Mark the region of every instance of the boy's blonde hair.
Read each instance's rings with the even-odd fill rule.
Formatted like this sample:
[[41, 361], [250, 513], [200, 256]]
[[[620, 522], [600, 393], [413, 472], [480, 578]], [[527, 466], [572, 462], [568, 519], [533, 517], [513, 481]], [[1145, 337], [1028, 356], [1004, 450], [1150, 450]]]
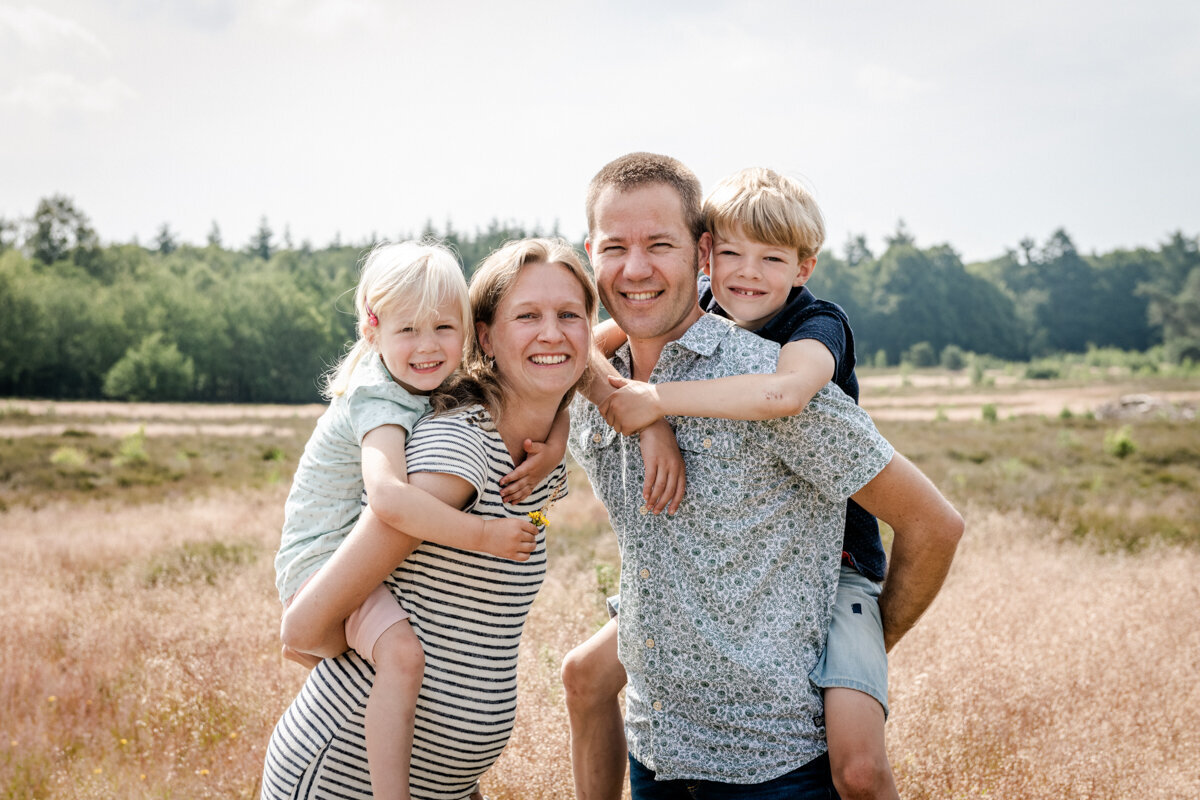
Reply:
[[404, 309], [415, 309], [415, 322], [422, 323], [435, 317], [440, 306], [448, 302], [453, 304], [459, 316], [464, 336], [470, 336], [472, 321], [466, 282], [457, 258], [447, 247], [438, 243], [409, 241], [398, 243], [381, 243], [376, 245], [363, 261], [361, 275], [355, 294], [356, 320], [356, 342], [326, 377], [323, 393], [327, 399], [344, 394], [354, 370], [363, 357], [376, 350], [363, 334], [374, 315], [376, 327], [380, 318]]
[[818, 254], [824, 242], [825, 234], [823, 217], [813, 195], [795, 180], [765, 168], [746, 168], [720, 181], [703, 202], [704, 227], [716, 237], [733, 235], [739, 227], [751, 239], [767, 244], [795, 249], [801, 262]]
[[[490, 254], [473, 273], [470, 288], [471, 311], [476, 323], [493, 324], [499, 305], [515, 284], [523, 269], [539, 263], [556, 264], [568, 270], [581, 287], [589, 328], [596, 322], [598, 298], [593, 279], [575, 248], [561, 238], [529, 238], [509, 242]], [[432, 405], [439, 412], [474, 403], [485, 404], [495, 418], [502, 413], [503, 390], [494, 359], [488, 357], [480, 345], [477, 331], [473, 329], [468, 338], [464, 359], [459, 372], [430, 397]], [[570, 401], [576, 388], [586, 385], [590, 378], [589, 367], [575, 387], [564, 396], [559, 408], [565, 407]]]

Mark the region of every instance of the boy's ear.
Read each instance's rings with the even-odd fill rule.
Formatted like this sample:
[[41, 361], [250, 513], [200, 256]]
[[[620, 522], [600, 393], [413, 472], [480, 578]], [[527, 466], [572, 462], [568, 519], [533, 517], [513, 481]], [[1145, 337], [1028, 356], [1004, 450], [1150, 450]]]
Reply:
[[800, 263], [796, 277], [793, 283], [793, 287], [803, 286], [811, 276], [815, 268], [818, 256], [814, 255]]

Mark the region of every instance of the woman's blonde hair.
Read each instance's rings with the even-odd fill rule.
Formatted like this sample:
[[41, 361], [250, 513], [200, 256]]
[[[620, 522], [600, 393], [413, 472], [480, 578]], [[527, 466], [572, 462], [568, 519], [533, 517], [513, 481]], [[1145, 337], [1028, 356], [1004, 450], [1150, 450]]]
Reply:
[[771, 245], [795, 249], [801, 261], [817, 255], [824, 243], [825, 233], [823, 217], [813, 195], [795, 180], [764, 168], [746, 168], [720, 181], [709, 194], [703, 204], [704, 226], [716, 237], [732, 235], [739, 227], [753, 240]]
[[345, 393], [354, 370], [363, 357], [376, 350], [363, 334], [366, 327], [379, 324], [378, 318], [403, 309], [415, 309], [418, 324], [434, 318], [443, 304], [452, 303], [460, 316], [464, 335], [468, 334], [472, 327], [467, 285], [457, 258], [446, 246], [427, 241], [377, 244], [364, 259], [355, 296], [356, 318], [356, 342], [326, 377], [323, 393], [327, 400]]
[[[562, 238], [529, 238], [507, 243], [486, 258], [472, 276], [469, 292], [471, 312], [476, 324], [493, 325], [497, 308], [512, 288], [523, 268], [540, 263], [556, 264], [566, 268], [581, 286], [589, 329], [596, 321], [598, 298], [593, 279], [576, 250]], [[497, 417], [502, 411], [503, 392], [494, 360], [485, 354], [473, 325], [460, 371], [430, 397], [435, 411], [442, 412], [465, 405], [482, 402]], [[560, 404], [561, 409], [569, 403], [576, 389], [590, 379], [590, 370], [586, 368], [580, 381], [566, 393]], [[588, 359], [589, 352], [580, 355]]]

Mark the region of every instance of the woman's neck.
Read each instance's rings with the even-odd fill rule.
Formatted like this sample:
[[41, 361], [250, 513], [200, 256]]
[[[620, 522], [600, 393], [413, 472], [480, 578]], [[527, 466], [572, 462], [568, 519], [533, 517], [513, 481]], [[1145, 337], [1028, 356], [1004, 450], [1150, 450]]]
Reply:
[[504, 443], [512, 458], [514, 465], [520, 465], [527, 455], [524, 448], [524, 441], [544, 442], [548, 437], [558, 410], [558, 402], [553, 399], [539, 399], [532, 402], [507, 396], [501, 409], [489, 409]]

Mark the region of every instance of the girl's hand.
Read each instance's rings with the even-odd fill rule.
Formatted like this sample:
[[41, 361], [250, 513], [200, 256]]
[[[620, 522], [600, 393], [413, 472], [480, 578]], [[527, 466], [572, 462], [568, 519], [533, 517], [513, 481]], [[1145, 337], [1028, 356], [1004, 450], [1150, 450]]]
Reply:
[[504, 558], [520, 562], [527, 561], [536, 547], [537, 527], [528, 519], [512, 519], [484, 520], [482, 528], [482, 539], [478, 550]]
[[525, 500], [537, 485], [548, 476], [563, 458], [563, 451], [547, 443], [534, 442], [526, 438], [523, 445], [527, 456], [520, 466], [501, 479], [501, 497], [504, 503], [512, 505]]
[[665, 508], [669, 514], [676, 514], [682, 500], [686, 486], [686, 477], [684, 463], [673, 430], [666, 421], [660, 420], [643, 430], [640, 437], [640, 446], [645, 466], [645, 479], [643, 489], [643, 498], [649, 510], [655, 514], [661, 513]]
[[609, 383], [617, 389], [596, 407], [612, 428], [623, 435], [632, 435], [642, 431], [661, 419], [663, 415], [658, 393], [654, 385], [639, 381], [635, 381], [616, 376], [608, 376]]

